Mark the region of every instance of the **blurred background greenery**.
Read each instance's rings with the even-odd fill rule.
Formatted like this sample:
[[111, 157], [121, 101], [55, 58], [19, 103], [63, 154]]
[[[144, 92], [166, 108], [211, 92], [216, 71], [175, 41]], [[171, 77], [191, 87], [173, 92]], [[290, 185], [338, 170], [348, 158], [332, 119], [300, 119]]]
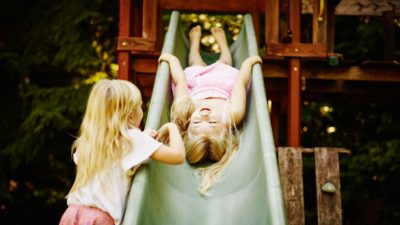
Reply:
[[[5, 0], [0, 3], [0, 67], [1, 77], [0, 158], [0, 224], [14, 225], [25, 224], [34, 221], [44, 224], [57, 224], [66, 206], [65, 196], [72, 184], [75, 172], [71, 158], [70, 147], [81, 121], [89, 89], [94, 82], [105, 77], [116, 78], [118, 69], [115, 49], [118, 32], [118, 1], [61, 0], [57, 1], [43, 0], [30, 1], [24, 0]], [[397, 106], [380, 102], [359, 103], [315, 102], [304, 102], [302, 114], [302, 143], [304, 147], [327, 146], [343, 147], [351, 150], [353, 155], [341, 157], [341, 183], [344, 224], [360, 225], [371, 224], [396, 224], [400, 219], [400, 201], [396, 200], [400, 193], [400, 185], [398, 177], [400, 173], [400, 127], [399, 110]], [[337, 19], [335, 52], [343, 53], [345, 59], [355, 63], [369, 59], [379, 59], [383, 55], [381, 47], [383, 38], [382, 24], [379, 18], [348, 17]], [[243, 15], [182, 14], [182, 25], [188, 28], [199, 23], [205, 35], [201, 41], [203, 50], [219, 52], [218, 47], [209, 32], [211, 26], [220, 26], [226, 30], [229, 43], [237, 39]], [[305, 158], [304, 169], [307, 224], [316, 224], [315, 188], [313, 160]], [[400, 40], [399, 25], [396, 29], [397, 40]], [[400, 56], [398, 42], [396, 56]], [[168, 22], [168, 13], [163, 19]]]

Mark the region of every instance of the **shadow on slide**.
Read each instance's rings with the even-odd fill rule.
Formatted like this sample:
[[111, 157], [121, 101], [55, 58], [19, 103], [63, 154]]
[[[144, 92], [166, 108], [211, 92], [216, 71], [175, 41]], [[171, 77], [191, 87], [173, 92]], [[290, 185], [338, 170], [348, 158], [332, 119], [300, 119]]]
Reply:
[[[274, 142], [273, 140], [261, 67], [258, 63], [253, 67], [251, 88], [248, 95], [247, 111], [239, 149], [225, 170], [220, 181], [209, 190], [210, 196], [203, 196], [197, 191], [201, 179], [195, 175], [195, 168], [186, 163], [177, 166], [165, 164], [151, 160], [140, 168], [133, 181], [127, 202], [127, 206], [122, 225], [129, 225], [273, 225], [281, 225], [286, 224], [286, 220]], [[158, 68], [145, 129], [158, 129], [163, 123], [168, 122], [171, 103], [169, 68], [167, 62], [162, 62]], [[179, 24], [179, 12], [175, 11], [171, 14], [169, 27], [165, 37], [162, 51], [176, 55], [181, 61], [182, 65], [186, 66], [189, 49], [189, 43]], [[239, 38], [230, 47], [233, 56], [234, 66], [239, 67], [244, 59], [251, 55], [258, 55], [258, 49], [251, 15], [246, 13]]]

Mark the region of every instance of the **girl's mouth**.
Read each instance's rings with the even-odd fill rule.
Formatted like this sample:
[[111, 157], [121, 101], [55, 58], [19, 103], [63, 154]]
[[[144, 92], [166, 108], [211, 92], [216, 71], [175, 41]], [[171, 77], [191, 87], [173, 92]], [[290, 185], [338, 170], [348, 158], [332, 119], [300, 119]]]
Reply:
[[211, 111], [211, 109], [209, 108], [203, 107], [205, 108], [201, 108], [200, 111], [200, 112], [205, 111]]

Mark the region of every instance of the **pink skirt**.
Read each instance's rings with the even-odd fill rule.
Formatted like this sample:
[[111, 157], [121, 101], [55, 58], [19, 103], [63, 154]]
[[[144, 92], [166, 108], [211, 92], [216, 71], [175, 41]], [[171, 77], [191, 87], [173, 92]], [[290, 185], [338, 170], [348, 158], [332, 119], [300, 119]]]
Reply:
[[66, 210], [62, 216], [59, 225], [115, 225], [115, 223], [113, 219], [108, 213], [101, 210], [97, 208], [81, 205], [70, 205]]

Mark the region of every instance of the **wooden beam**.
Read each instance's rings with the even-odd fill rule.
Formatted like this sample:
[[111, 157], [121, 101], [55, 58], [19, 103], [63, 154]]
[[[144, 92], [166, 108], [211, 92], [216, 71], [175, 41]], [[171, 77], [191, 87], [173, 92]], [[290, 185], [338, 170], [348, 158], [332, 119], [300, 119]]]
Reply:
[[398, 66], [387, 64], [386, 65], [387, 68], [383, 68], [379, 66], [369, 65], [360, 66], [340, 67], [313, 67], [309, 66], [305, 67], [303, 72], [304, 76], [308, 79], [333, 80], [363, 81], [386, 82], [400, 82], [400, 65]]
[[[327, 61], [323, 62], [318, 62], [314, 63], [310, 62], [302, 64], [302, 69], [301, 73], [306, 79], [319, 80], [333, 80], [356, 81], [390, 82], [394, 82], [396, 83], [400, 82], [400, 64], [380, 62], [366, 62], [358, 66], [342, 66], [340, 65], [335, 67], [329, 66]], [[285, 62], [271, 62], [265, 61], [262, 66], [263, 74], [265, 78], [288, 78], [287, 67]]]
[[[332, 80], [355, 81], [363, 81], [380, 82], [384, 83], [389, 82], [396, 83], [400, 83], [400, 64], [398, 65], [393, 63], [377, 62], [366, 62], [358, 66], [348, 66], [340, 65], [335, 67], [329, 66], [327, 61], [322, 62], [320, 61], [313, 63], [311, 62], [303, 63], [301, 74], [308, 80]], [[288, 79], [287, 63], [283, 60], [278, 62], [264, 61], [262, 67], [263, 74], [266, 79], [273, 79], [277, 78]], [[158, 55], [154, 54], [139, 58], [135, 62], [135, 67], [139, 71], [151, 73], [155, 73], [157, 69], [158, 63], [157, 61]]]
[[358, 16], [381, 16], [383, 12], [389, 11], [393, 11], [397, 8], [396, 13], [398, 17], [400, 14], [400, 1], [396, 0], [383, 0], [379, 1], [363, 0], [342, 0], [336, 8], [335, 15]]
[[117, 50], [120, 51], [155, 51], [155, 38], [149, 38], [131, 37], [127, 37], [119, 36], [117, 42]]
[[327, 48], [326, 50], [326, 45], [322, 44], [317, 44], [295, 43], [291, 43], [287, 44], [281, 43], [267, 43], [266, 46], [266, 55], [268, 56], [291, 57], [301, 57], [305, 58], [310, 57], [316, 58], [321, 57], [323, 58], [328, 57]]
[[[254, 4], [258, 5], [258, 1], [256, 0], [241, 1], [233, 0], [216, 1], [214, 0], [192, 0], [189, 2], [185, 1], [167, 0], [161, 0], [160, 3], [162, 8], [166, 10], [194, 11], [199, 12], [214, 12], [225, 13], [229, 12], [234, 13], [239, 13], [250, 12], [254, 5]], [[264, 9], [260, 9], [261, 12]]]

